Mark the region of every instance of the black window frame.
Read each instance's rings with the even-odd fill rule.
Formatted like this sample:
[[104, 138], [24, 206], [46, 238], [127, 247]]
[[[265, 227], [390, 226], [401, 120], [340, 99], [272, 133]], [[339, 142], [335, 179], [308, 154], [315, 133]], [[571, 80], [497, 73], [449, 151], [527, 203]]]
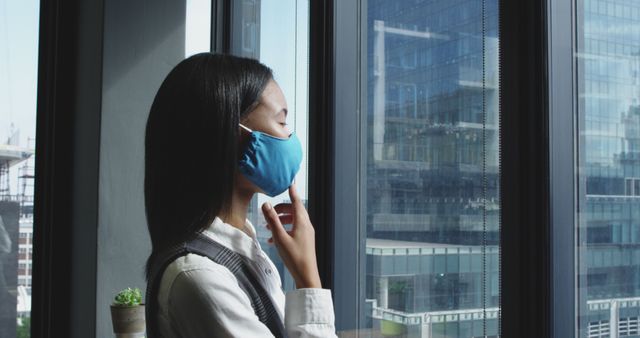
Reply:
[[549, 253], [551, 249], [549, 169], [548, 89], [547, 66], [547, 5], [546, 1], [518, 2], [502, 0], [500, 4], [499, 28], [500, 44], [500, 95], [501, 235], [501, 335], [505, 337], [551, 337], [551, 257]]
[[40, 3], [36, 133], [36, 160], [35, 168], [31, 332], [31, 337], [86, 337], [95, 335], [98, 208], [98, 183], [102, 81], [102, 64], [103, 0], [92, 2], [52, 0]]

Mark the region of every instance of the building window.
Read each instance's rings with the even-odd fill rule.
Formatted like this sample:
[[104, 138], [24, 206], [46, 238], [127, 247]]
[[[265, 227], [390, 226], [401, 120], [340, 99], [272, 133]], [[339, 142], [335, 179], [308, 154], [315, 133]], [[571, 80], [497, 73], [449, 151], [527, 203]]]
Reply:
[[640, 178], [625, 178], [625, 195], [630, 196], [640, 196]]
[[609, 321], [607, 320], [604, 320], [600, 321], [590, 322], [588, 328], [588, 338], [609, 338], [610, 336], [610, 328]]
[[620, 318], [619, 323], [619, 335], [622, 337], [632, 336], [636, 336], [640, 335], [640, 328], [639, 330], [640, 322], [640, 317], [636, 316], [632, 317]]

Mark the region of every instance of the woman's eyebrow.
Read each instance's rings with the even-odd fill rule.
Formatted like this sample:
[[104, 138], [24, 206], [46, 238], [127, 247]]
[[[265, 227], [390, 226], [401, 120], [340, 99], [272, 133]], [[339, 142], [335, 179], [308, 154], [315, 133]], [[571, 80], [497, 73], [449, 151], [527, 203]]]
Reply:
[[285, 108], [284, 108], [279, 112], [284, 112], [286, 118], [288, 115], [288, 110]]

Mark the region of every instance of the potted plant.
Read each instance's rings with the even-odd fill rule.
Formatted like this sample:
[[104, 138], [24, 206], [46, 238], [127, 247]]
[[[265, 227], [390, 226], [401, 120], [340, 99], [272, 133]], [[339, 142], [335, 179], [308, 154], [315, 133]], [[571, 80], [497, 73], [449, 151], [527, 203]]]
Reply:
[[143, 303], [140, 289], [136, 288], [135, 289], [127, 288], [117, 293], [111, 306], [111, 313], [113, 329], [117, 337], [139, 337], [144, 335], [146, 327], [145, 326], [145, 308]]

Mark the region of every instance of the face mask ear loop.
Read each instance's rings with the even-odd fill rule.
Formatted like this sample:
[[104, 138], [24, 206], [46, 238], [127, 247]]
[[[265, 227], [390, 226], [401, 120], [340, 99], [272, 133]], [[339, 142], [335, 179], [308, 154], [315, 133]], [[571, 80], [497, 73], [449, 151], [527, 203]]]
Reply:
[[240, 123], [239, 122], [239, 126], [244, 129], [250, 133], [251, 133], [253, 132], [254, 131], [249, 128]]

